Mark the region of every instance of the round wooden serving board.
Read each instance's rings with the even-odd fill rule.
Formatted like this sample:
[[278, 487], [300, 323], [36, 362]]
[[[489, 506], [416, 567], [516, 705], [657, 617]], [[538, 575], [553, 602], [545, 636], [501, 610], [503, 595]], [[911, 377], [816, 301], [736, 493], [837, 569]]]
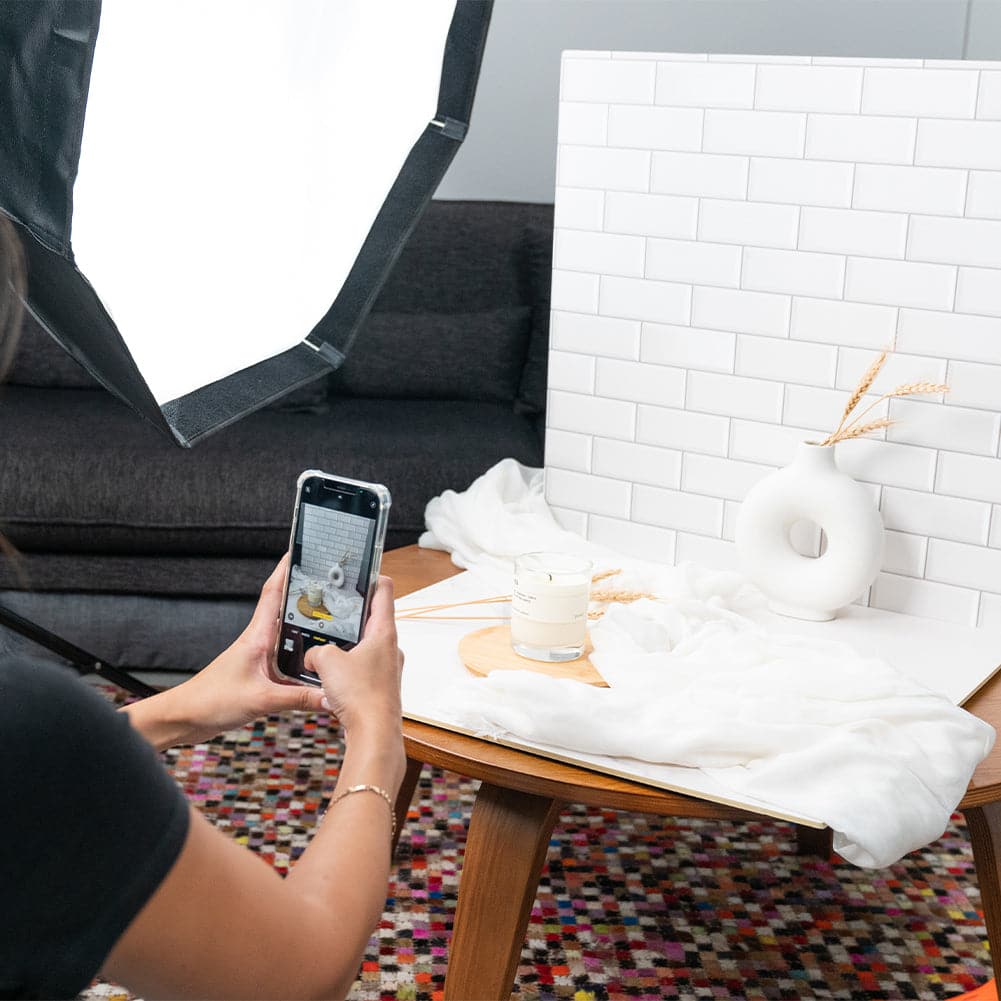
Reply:
[[323, 606], [311, 606], [307, 597], [304, 593], [300, 597], [297, 603], [297, 607], [300, 613], [310, 618], [332, 621], [333, 617]]
[[557, 678], [567, 678], [600, 687], [609, 687], [590, 661], [589, 656], [593, 649], [588, 635], [583, 655], [578, 660], [558, 663], [543, 662], [521, 657], [512, 649], [509, 624], [477, 630], [461, 638], [458, 649], [460, 657], [467, 669], [475, 675], [484, 677], [497, 670], [527, 670]]

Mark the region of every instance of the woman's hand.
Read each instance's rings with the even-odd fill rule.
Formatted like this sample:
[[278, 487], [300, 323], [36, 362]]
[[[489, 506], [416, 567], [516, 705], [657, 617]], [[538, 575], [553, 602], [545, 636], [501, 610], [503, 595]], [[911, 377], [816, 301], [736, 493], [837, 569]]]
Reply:
[[343, 725], [349, 740], [352, 734], [373, 733], [399, 733], [401, 724], [400, 678], [404, 659], [397, 642], [393, 585], [391, 578], [383, 576], [379, 579], [362, 641], [353, 649], [347, 652], [331, 644], [311, 647], [305, 655], [305, 667], [320, 676], [327, 705]]
[[182, 684], [126, 708], [132, 723], [150, 742], [161, 749], [179, 744], [196, 743], [271, 713], [289, 710], [316, 711], [322, 709], [323, 692], [318, 689], [276, 679], [272, 667], [281, 614], [281, 602], [288, 565], [287, 555], [278, 565], [264, 586], [251, 622], [237, 640], [205, 668]]

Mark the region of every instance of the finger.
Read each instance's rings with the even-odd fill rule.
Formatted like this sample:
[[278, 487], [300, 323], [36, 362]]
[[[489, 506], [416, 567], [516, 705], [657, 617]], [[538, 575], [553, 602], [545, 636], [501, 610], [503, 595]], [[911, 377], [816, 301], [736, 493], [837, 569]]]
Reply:
[[392, 636], [395, 640], [396, 629], [394, 587], [392, 579], [386, 576], [380, 576], [376, 590], [371, 603], [369, 618], [365, 628], [366, 632], [366, 637], [370, 635]]
[[252, 630], [264, 628], [271, 630], [281, 614], [281, 601], [284, 589], [288, 566], [288, 553], [279, 562], [263, 586], [258, 603], [248, 628]]
[[281, 595], [284, 590], [285, 582], [288, 574], [289, 554], [285, 553], [274, 569], [262, 588], [261, 595], [262, 599], [266, 596], [270, 597], [277, 596], [277, 600], [280, 600]]
[[295, 710], [309, 712], [317, 712], [324, 711], [322, 700], [324, 696], [322, 689], [300, 685], [278, 686], [269, 696], [273, 711]]
[[322, 679], [324, 673], [331, 668], [337, 660], [347, 657], [347, 653], [333, 643], [310, 647], [306, 652], [303, 662], [306, 669], [316, 674]]

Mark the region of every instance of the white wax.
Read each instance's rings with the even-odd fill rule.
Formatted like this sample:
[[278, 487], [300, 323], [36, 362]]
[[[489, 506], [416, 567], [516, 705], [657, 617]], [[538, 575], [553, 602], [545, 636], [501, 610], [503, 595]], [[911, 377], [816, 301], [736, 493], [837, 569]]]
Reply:
[[571, 647], [583, 645], [586, 631], [590, 580], [589, 575], [572, 573], [550, 575], [544, 572], [517, 569], [515, 575], [513, 592], [511, 629], [513, 642], [536, 647]]

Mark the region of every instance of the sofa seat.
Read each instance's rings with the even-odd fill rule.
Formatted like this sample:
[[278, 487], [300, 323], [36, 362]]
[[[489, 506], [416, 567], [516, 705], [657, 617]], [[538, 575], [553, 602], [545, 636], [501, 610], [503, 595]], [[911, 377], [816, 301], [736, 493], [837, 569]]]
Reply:
[[[480, 472], [509, 455], [534, 466], [542, 463], [542, 446], [532, 420], [500, 402], [350, 398], [332, 400], [328, 412], [316, 417], [270, 410], [255, 413], [190, 450], [179, 449], [103, 390], [7, 386], [0, 389], [0, 528], [23, 553], [20, 583], [14, 565], [0, 560], [0, 588], [26, 587], [36, 591], [114, 592], [203, 596], [253, 596], [268, 570], [287, 547], [296, 478], [306, 468], [318, 468], [350, 478], [383, 481], [398, 500], [391, 510], [387, 549], [414, 542], [423, 527], [423, 500], [448, 488], [465, 489]], [[337, 448], [341, 437], [352, 445], [346, 455]], [[24, 445], [44, 441], [44, 453]]]

